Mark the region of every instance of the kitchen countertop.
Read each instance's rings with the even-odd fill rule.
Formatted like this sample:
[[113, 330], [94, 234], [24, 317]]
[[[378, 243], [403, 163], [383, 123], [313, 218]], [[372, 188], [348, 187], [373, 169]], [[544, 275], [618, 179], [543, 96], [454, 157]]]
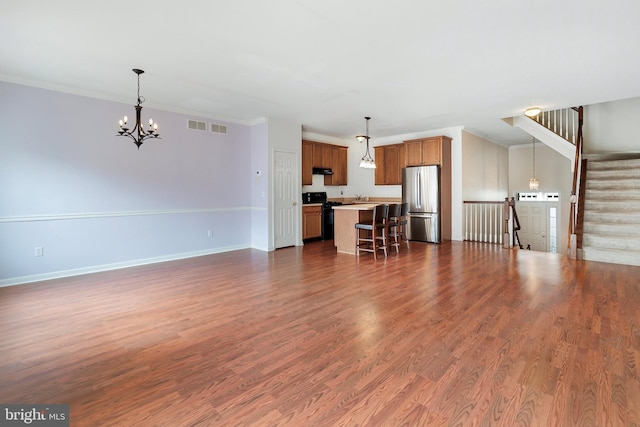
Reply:
[[323, 206], [323, 204], [321, 203], [310, 203], [304, 204], [303, 202], [302, 206], [305, 207], [312, 207]]
[[333, 206], [334, 211], [335, 210], [373, 210], [374, 206], [376, 206], [381, 203], [355, 203], [357, 204], [352, 204]]

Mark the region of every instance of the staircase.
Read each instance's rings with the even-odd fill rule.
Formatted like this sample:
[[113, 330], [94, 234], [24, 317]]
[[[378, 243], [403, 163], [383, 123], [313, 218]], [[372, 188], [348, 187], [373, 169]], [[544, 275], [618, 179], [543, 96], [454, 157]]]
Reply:
[[[510, 124], [521, 128], [573, 162], [574, 173], [571, 194], [570, 210], [569, 243], [566, 255], [571, 259], [577, 259], [640, 266], [640, 153], [596, 154], [584, 155], [582, 150], [583, 106], [544, 112], [534, 118], [514, 117]], [[584, 167], [584, 157], [589, 157]]]
[[624, 156], [589, 155], [587, 164], [583, 229], [582, 244], [582, 255], [585, 260], [640, 266], [640, 154]]

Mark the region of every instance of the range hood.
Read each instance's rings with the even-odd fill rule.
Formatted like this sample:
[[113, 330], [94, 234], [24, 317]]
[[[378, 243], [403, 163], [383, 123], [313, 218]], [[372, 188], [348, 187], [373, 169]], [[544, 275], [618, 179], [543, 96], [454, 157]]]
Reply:
[[333, 172], [331, 168], [325, 168], [313, 167], [312, 170], [312, 174], [321, 175], [333, 175]]

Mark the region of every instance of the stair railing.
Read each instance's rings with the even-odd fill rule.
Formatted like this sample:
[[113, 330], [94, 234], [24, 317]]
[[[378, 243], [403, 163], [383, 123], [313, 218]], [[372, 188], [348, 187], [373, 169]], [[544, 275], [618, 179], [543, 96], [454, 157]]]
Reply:
[[508, 204], [508, 208], [510, 209], [511, 215], [513, 219], [511, 227], [512, 237], [512, 247], [518, 246], [521, 250], [523, 247], [520, 241], [518, 233], [521, 229], [521, 227], [517, 213], [515, 202], [515, 199], [512, 197], [511, 199], [505, 198], [505, 204]]
[[581, 129], [580, 124], [581, 116], [577, 109], [583, 107], [572, 107], [555, 110], [542, 112], [531, 119], [563, 138], [575, 145], [576, 145]]
[[580, 184], [582, 180], [583, 166], [582, 158], [583, 142], [583, 136], [582, 132], [584, 119], [583, 114], [583, 106], [572, 108], [577, 112], [578, 118], [578, 126], [575, 143], [576, 147], [574, 162], [574, 170], [570, 200], [570, 216], [569, 225], [568, 248], [568, 257], [571, 259], [578, 259], [579, 255], [580, 245], [578, 232], [579, 220], [579, 208], [584, 202], [584, 196]]
[[504, 201], [463, 201], [463, 235], [465, 241], [502, 244], [504, 248], [510, 248], [516, 246], [522, 248], [518, 234], [518, 232], [521, 228], [515, 207], [515, 201], [513, 197], [510, 200], [507, 196]]
[[464, 225], [463, 235], [465, 241], [481, 242], [502, 244], [503, 235], [502, 231], [503, 215], [502, 202], [498, 201], [463, 201]]

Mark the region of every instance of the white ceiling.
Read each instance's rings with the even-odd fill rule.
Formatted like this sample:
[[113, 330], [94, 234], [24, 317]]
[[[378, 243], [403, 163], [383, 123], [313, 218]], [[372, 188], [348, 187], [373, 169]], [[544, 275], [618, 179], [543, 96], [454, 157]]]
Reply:
[[505, 124], [500, 118], [519, 115], [531, 104], [547, 109], [590, 104], [640, 96], [640, 0], [540, 0], [527, 2], [514, 0], [397, 0], [152, 0], [22, 0], [1, 2], [0, 11], [0, 80], [15, 82], [135, 104], [136, 77], [131, 68], [142, 68], [141, 93], [147, 100], [144, 106], [243, 123], [255, 123], [264, 117], [285, 118], [302, 124], [305, 131], [346, 139], [364, 131], [364, 116], [371, 115], [370, 134], [374, 139], [460, 125], [504, 146], [531, 141], [524, 133]]

